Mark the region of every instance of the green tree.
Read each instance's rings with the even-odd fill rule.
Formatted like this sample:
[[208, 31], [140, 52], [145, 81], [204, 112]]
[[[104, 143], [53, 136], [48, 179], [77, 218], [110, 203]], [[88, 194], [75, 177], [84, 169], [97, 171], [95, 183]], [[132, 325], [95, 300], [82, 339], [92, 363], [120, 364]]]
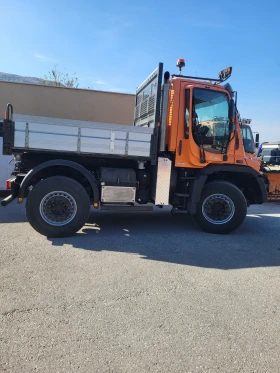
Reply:
[[62, 72], [59, 70], [57, 65], [55, 65], [54, 68], [46, 74], [42, 80], [42, 84], [44, 85], [48, 85], [60, 87], [74, 88], [78, 88], [79, 84], [78, 79], [75, 75], [75, 72], [71, 78], [68, 73], [64, 72]]

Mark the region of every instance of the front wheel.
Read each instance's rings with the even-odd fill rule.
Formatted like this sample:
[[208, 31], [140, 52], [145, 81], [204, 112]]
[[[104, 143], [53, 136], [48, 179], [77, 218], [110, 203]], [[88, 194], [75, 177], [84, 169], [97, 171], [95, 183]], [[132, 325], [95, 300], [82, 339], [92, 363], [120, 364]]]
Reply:
[[211, 233], [217, 233], [219, 234], [232, 232], [242, 224], [246, 216], [247, 210], [247, 203], [242, 191], [233, 184], [223, 181], [214, 181], [205, 185], [202, 191], [201, 198], [197, 205], [197, 209], [196, 213], [193, 217], [196, 223], [204, 230]]
[[32, 190], [28, 196], [26, 204], [26, 215], [30, 224], [35, 230], [43, 235], [50, 237], [60, 237], [71, 236], [84, 226], [89, 216], [90, 210], [90, 199], [84, 187], [77, 181], [67, 177], [55, 176], [39, 182]]

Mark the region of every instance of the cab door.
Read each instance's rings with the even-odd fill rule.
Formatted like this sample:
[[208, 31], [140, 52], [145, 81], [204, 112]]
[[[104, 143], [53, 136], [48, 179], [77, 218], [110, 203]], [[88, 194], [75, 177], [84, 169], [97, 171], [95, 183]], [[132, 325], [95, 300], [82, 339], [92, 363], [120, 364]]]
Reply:
[[223, 163], [229, 142], [229, 120], [228, 116], [229, 108], [229, 96], [223, 90], [218, 87], [214, 89], [209, 86], [203, 85], [194, 85], [185, 83], [181, 83], [180, 101], [180, 105], [178, 121], [177, 150], [175, 163], [177, 167], [192, 167], [199, 168], [204, 167], [208, 163]]

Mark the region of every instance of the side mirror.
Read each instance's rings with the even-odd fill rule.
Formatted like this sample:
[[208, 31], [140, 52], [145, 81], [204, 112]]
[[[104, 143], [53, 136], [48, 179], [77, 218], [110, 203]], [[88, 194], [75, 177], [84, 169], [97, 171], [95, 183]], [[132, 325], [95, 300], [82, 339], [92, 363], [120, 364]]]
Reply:
[[255, 145], [257, 149], [259, 146], [259, 133], [257, 133], [255, 137]]
[[229, 132], [231, 133], [235, 131], [235, 122], [236, 108], [234, 99], [230, 99], [229, 104], [229, 112], [228, 114], [230, 122], [229, 125]]

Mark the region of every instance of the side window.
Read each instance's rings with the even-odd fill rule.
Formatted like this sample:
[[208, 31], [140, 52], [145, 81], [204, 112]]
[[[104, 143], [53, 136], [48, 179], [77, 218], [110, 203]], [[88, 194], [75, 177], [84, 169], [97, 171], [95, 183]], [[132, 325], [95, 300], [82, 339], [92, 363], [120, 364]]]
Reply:
[[224, 154], [227, 148], [229, 132], [229, 121], [228, 114], [229, 106], [227, 94], [222, 92], [204, 89], [194, 89], [193, 93], [192, 122], [192, 130], [194, 139], [198, 146], [203, 146], [206, 151], [220, 154]]
[[185, 139], [188, 139], [189, 137], [189, 116], [190, 98], [190, 91], [191, 90], [187, 89], [185, 91], [185, 109], [184, 126], [184, 135]]
[[241, 130], [245, 152], [250, 153], [255, 153], [255, 142], [250, 127], [244, 126], [240, 128], [242, 129]]

